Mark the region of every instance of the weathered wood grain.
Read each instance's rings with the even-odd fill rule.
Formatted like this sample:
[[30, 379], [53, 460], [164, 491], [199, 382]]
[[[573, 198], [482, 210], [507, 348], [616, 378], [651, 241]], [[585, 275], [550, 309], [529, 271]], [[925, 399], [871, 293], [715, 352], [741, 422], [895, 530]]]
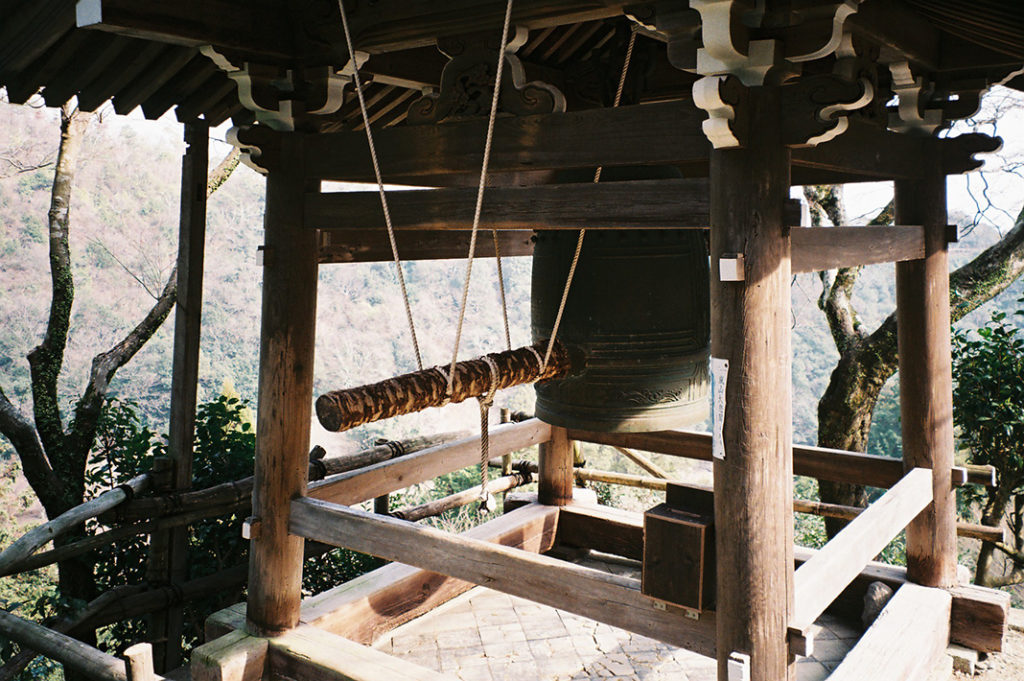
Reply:
[[794, 610], [789, 625], [790, 640], [807, 637], [813, 623], [873, 558], [932, 501], [932, 475], [929, 469], [914, 469], [831, 540], [811, 559], [798, 568], [794, 576]]
[[[309, 485], [309, 497], [345, 504], [354, 504], [478, 463], [480, 456], [480, 437], [472, 437], [390, 460], [362, 469], [337, 475]], [[490, 455], [496, 457], [549, 440], [551, 436], [551, 426], [534, 419], [519, 423], [498, 425], [490, 429]]]
[[944, 655], [949, 642], [951, 599], [950, 594], [944, 590], [924, 587], [913, 584], [904, 584], [893, 596], [872, 625], [828, 678], [832, 681], [861, 681], [866, 678], [875, 681], [932, 681], [931, 673], [940, 656]]
[[[403, 623], [426, 613], [471, 588], [474, 584], [438, 573], [398, 563], [392, 563], [306, 600], [302, 608], [302, 621], [368, 646], [380, 636]], [[545, 553], [554, 546], [559, 515], [556, 508], [532, 504], [518, 509], [466, 531], [463, 536], [537, 553]]]
[[292, 531], [302, 536], [436, 571], [594, 619], [704, 654], [712, 653], [715, 645], [713, 616], [703, 615], [697, 620], [687, 619], [681, 609], [666, 606], [662, 609], [640, 593], [638, 581], [515, 549], [444, 533], [439, 530], [304, 497], [292, 503]]
[[[253, 634], [276, 635], [296, 625], [300, 615], [303, 539], [290, 535], [287, 528], [290, 499], [306, 493], [315, 341], [317, 287], [316, 232], [304, 228], [301, 202], [308, 184], [297, 172], [278, 171], [267, 177], [262, 314], [253, 514], [259, 525], [250, 545], [250, 571], [248, 593], [248, 614]], [[281, 150], [296, 169], [302, 168], [302, 149], [287, 142]]]
[[807, 227], [795, 228], [791, 231], [792, 269], [794, 273], [807, 272], [909, 260], [924, 257], [924, 232], [921, 226], [894, 226], [834, 227]]
[[[785, 625], [793, 608], [792, 573], [793, 519], [792, 513], [791, 306], [790, 246], [785, 212], [789, 193], [790, 152], [781, 142], [783, 126], [780, 87], [752, 88], [746, 93], [751, 132], [745, 148], [713, 150], [710, 162], [711, 210], [711, 356], [728, 361], [722, 443], [725, 458], [714, 460], [715, 512], [717, 559], [718, 677], [727, 678], [729, 657], [735, 650], [750, 654], [750, 681], [781, 681], [795, 678], [795, 664], [787, 649]], [[729, 253], [744, 253], [746, 268], [744, 281], [721, 281], [719, 261]]]
[[926, 251], [923, 258], [896, 264], [896, 279], [901, 418], [904, 462], [907, 468], [920, 467], [934, 469], [934, 503], [907, 530], [907, 566], [911, 580], [924, 585], [948, 587], [956, 583], [957, 552], [956, 535], [956, 498], [950, 483], [950, 469], [954, 464], [954, 447], [949, 292], [949, 266], [945, 228], [947, 223], [946, 200], [946, 179], [938, 167], [938, 146], [930, 144], [920, 160], [927, 169], [927, 178], [917, 181], [896, 181], [895, 186], [895, 221], [924, 226]]
[[[487, 190], [482, 208], [480, 227], [487, 230], [614, 229], [705, 229], [709, 226], [708, 205], [708, 183], [706, 179], [666, 179], [621, 182], [558, 184], [515, 187], [494, 187]], [[476, 188], [442, 188], [410, 191], [397, 191], [388, 193], [388, 205], [396, 231], [429, 230], [472, 230]], [[306, 223], [308, 227], [327, 230], [338, 227], [383, 230], [385, 226], [379, 194], [375, 191], [314, 193], [306, 196]]]

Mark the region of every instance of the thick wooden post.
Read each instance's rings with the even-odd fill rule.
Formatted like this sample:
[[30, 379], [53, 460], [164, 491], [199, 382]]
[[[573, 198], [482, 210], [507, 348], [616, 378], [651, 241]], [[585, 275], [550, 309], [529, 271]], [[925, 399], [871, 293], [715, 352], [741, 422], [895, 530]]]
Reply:
[[573, 495], [573, 446], [568, 438], [566, 429], [552, 426], [551, 431], [551, 439], [539, 446], [538, 480], [538, 501], [542, 504], [559, 506], [571, 503]]
[[289, 502], [306, 491], [311, 416], [317, 285], [316, 231], [303, 228], [303, 204], [306, 187], [302, 177], [303, 161], [301, 143], [291, 139], [282, 139], [283, 169], [273, 171], [268, 175], [266, 197], [263, 293], [255, 468], [247, 614], [250, 633], [262, 636], [277, 635], [297, 625], [300, 610], [303, 539], [288, 534]]
[[[205, 234], [206, 222], [209, 128], [205, 122], [185, 123], [186, 150], [182, 162], [178, 256], [171, 399], [168, 435], [168, 454], [170, 461], [170, 486], [176, 490], [188, 490], [192, 485], [193, 448], [199, 365]], [[154, 666], [159, 673], [178, 667], [182, 662], [183, 608], [178, 605], [154, 614], [149, 620], [149, 635], [152, 641]], [[181, 583], [187, 580], [187, 526], [153, 534], [149, 576], [157, 576], [160, 583]]]
[[[789, 150], [780, 143], [780, 89], [762, 86], [749, 91], [750, 136], [746, 148], [711, 152], [711, 307], [712, 357], [728, 361], [723, 428], [724, 458], [714, 460], [714, 479], [717, 558], [717, 637], [718, 679], [727, 680], [727, 663], [733, 652], [750, 655], [750, 681], [779, 681], [795, 678], [795, 667], [787, 646], [787, 626], [793, 607], [793, 544], [791, 435], [790, 260], [789, 238], [783, 210], [789, 194]], [[720, 259], [742, 253], [743, 280], [721, 281]]]
[[934, 502], [907, 527], [907, 566], [909, 580], [928, 586], [945, 587], [955, 585], [957, 559], [955, 494], [951, 485], [951, 471], [954, 461], [948, 257], [945, 230], [946, 222], [946, 177], [939, 172], [938, 158], [922, 159], [924, 167], [934, 171], [922, 180], [899, 180], [895, 182], [895, 220], [901, 224], [922, 224], [925, 228], [925, 259], [896, 263], [896, 276], [899, 362], [903, 452], [905, 468], [923, 467], [933, 469]]

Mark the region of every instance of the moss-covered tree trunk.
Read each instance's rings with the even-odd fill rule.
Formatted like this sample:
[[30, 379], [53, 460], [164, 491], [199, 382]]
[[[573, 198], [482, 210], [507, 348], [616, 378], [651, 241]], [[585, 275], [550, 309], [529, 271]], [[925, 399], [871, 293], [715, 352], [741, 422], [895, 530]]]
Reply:
[[[860, 268], [847, 268], [831, 273], [822, 273], [823, 291], [818, 303], [825, 315], [840, 357], [818, 406], [818, 446], [861, 452], [866, 451], [874, 409], [883, 385], [896, 373], [898, 366], [895, 312], [887, 317], [874, 331], [868, 332], [863, 329], [851, 301], [854, 288]], [[957, 321], [1005, 289], [1024, 272], [1024, 209], [1011, 229], [1000, 240], [951, 274], [950, 287], [952, 321]], [[832, 186], [807, 187], [804, 194], [810, 204], [813, 223], [821, 225], [826, 218], [834, 225], [847, 224], [840, 188]], [[857, 485], [821, 481], [819, 490], [822, 501], [847, 505], [864, 506], [867, 500], [864, 488]], [[870, 224], [892, 224], [892, 207], [891, 202]], [[826, 519], [826, 528], [830, 538], [846, 524], [842, 520]]]
[[[177, 275], [175, 268], [145, 317], [112, 348], [93, 357], [86, 389], [76, 404], [70, 420], [61, 412], [57, 385], [63, 368], [75, 291], [69, 242], [73, 188], [81, 149], [92, 115], [66, 106], [61, 111], [61, 133], [48, 216], [48, 239], [51, 289], [50, 307], [43, 341], [27, 355], [31, 376], [32, 412], [30, 417], [17, 408], [0, 387], [0, 433], [11, 443], [19, 457], [24, 474], [50, 520], [83, 502], [86, 491], [86, 469], [90, 452], [95, 442], [102, 409], [115, 373], [136, 354], [164, 322], [175, 304]], [[85, 556], [58, 563], [60, 597], [73, 609], [97, 597], [93, 566]], [[239, 156], [236, 149], [212, 172], [208, 182], [208, 194], [216, 190], [237, 166]], [[58, 547], [83, 537], [83, 527], [57, 538]], [[95, 643], [93, 631], [73, 632], [87, 642]], [[65, 670], [67, 679], [76, 679], [75, 673]]]

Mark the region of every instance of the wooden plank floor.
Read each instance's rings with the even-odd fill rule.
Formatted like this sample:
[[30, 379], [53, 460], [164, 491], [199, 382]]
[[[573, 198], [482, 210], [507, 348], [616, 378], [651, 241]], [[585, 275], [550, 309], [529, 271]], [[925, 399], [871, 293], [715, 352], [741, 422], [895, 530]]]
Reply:
[[[383, 651], [465, 681], [588, 681], [592, 680], [647, 681], [715, 681], [716, 660], [565, 612], [478, 586], [437, 609], [390, 632], [373, 646]], [[798, 661], [798, 681], [818, 681], [826, 678], [858, 640], [859, 629], [827, 614], [817, 622], [823, 627], [815, 642], [816, 657]], [[583, 565], [635, 577], [635, 566], [587, 560]]]

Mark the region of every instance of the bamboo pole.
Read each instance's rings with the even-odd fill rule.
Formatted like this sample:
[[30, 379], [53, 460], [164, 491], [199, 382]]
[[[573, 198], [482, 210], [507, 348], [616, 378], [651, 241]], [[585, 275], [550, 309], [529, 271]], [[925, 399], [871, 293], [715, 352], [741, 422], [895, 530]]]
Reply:
[[[115, 528], [88, 538], [28, 557], [7, 567], [0, 573], [2, 577], [37, 569], [111, 544], [128, 537], [191, 524], [198, 521], [231, 513], [247, 511], [251, 503], [252, 477], [180, 495], [176, 500], [172, 496], [138, 499], [129, 502], [124, 515], [130, 517], [156, 515], [174, 508], [191, 510], [161, 516], [156, 519]], [[452, 431], [434, 435], [408, 438], [399, 442], [391, 441], [354, 454], [326, 458], [312, 462], [310, 468], [317, 471], [314, 479], [323, 479], [325, 471], [329, 475], [355, 470], [399, 456], [448, 443], [468, 436], [469, 431]]]
[[[47, 628], [61, 634], [72, 634], [85, 626], [108, 607], [124, 598], [137, 594], [145, 588], [140, 585], [123, 585], [114, 588], [102, 594], [88, 603], [72, 617], [61, 618]], [[39, 654], [33, 649], [23, 646], [21, 650], [0, 667], [0, 681], [14, 681], [20, 678], [21, 673]]]
[[665, 479], [671, 479], [672, 477], [669, 473], [660, 467], [649, 458], [638, 452], [623, 447], [615, 446], [613, 448], [621, 454], [651, 474], [658, 478]]
[[0, 555], [0, 574], [7, 574], [10, 567], [32, 556], [39, 548], [90, 519], [121, 504], [128, 499], [145, 490], [151, 483], [151, 477], [147, 474], [142, 474], [115, 488], [107, 491], [95, 498], [72, 508], [53, 519], [32, 529], [9, 546]]
[[[419, 505], [408, 507], [394, 511], [389, 515], [403, 520], [414, 521], [439, 515], [449, 510], [469, 505], [480, 498], [480, 486], [478, 485], [457, 493]], [[514, 473], [488, 481], [487, 492], [491, 494], [499, 494], [529, 483], [533, 479], [529, 473]]]
[[[120, 520], [136, 520], [177, 513], [183, 511], [198, 511], [202, 509], [217, 509], [235, 505], [250, 503], [254, 477], [245, 478], [178, 495], [165, 495], [134, 499], [116, 511]], [[390, 441], [356, 453], [321, 457], [311, 456], [309, 468], [309, 480], [316, 480], [361, 468], [406, 454], [441, 445], [470, 436], [468, 429], [408, 438], [400, 441]]]
[[399, 376], [373, 384], [327, 393], [316, 400], [316, 412], [321, 425], [329, 431], [342, 432], [363, 424], [485, 395], [494, 390], [499, 390], [518, 385], [562, 377], [570, 373], [571, 363], [568, 349], [556, 342], [548, 366], [541, 372], [541, 358], [546, 348], [547, 340], [534, 345], [488, 355], [484, 358], [460, 362], [455, 365], [452, 392], [448, 394], [448, 367], [436, 367]]
[[66, 635], [0, 610], [0, 634], [21, 645], [30, 648], [47, 657], [61, 663], [66, 667], [96, 681], [128, 681], [125, 662]]

